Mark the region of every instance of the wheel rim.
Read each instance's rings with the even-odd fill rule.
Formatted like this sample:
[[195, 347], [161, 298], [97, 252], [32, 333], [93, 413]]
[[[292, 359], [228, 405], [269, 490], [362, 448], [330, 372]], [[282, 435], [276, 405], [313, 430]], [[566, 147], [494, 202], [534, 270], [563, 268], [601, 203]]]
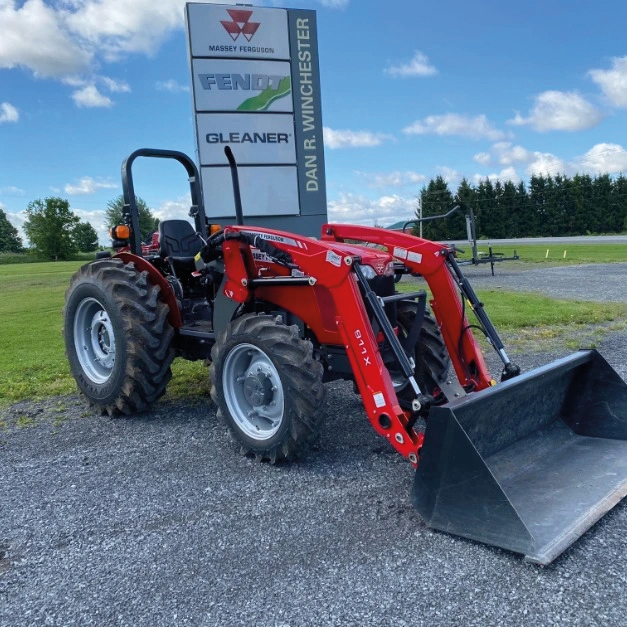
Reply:
[[80, 302], [76, 310], [73, 329], [75, 347], [79, 362], [86, 376], [94, 383], [101, 384], [107, 381], [111, 375], [115, 362], [116, 348], [114, 330], [108, 313], [100, 302], [93, 298], [86, 298]]
[[223, 372], [223, 385], [225, 401], [230, 414], [240, 429], [249, 437], [258, 441], [268, 440], [277, 433], [282, 423], [284, 412], [284, 397], [283, 386], [278, 371], [269, 357], [265, 352], [253, 344], [245, 343], [236, 346], [230, 351], [225, 360]]

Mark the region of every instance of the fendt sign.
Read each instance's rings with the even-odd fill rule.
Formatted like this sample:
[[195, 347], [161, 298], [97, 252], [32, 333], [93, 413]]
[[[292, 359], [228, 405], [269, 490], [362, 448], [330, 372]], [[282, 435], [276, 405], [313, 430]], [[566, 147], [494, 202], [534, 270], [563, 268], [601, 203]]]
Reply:
[[231, 222], [235, 216], [231, 175], [224, 152], [225, 145], [230, 145], [238, 164], [244, 217], [254, 217], [255, 224], [318, 236], [321, 225], [327, 221], [326, 195], [315, 12], [307, 10], [273, 9], [211, 4], [189, 3], [186, 8], [198, 156], [207, 214], [212, 220]]

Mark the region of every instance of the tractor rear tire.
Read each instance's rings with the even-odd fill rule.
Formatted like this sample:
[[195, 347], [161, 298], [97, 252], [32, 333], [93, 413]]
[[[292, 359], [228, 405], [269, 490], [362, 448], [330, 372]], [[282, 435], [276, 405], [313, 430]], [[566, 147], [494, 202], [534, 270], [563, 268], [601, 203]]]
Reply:
[[218, 408], [217, 415], [225, 424], [245, 455], [253, 455], [259, 460], [274, 463], [284, 459], [290, 460], [303, 454], [318, 441], [324, 415], [323, 406], [326, 390], [322, 382], [323, 365], [314, 358], [311, 341], [300, 339], [297, 325], [286, 326], [281, 318], [263, 314], [247, 314], [233, 321], [221, 331], [212, 350], [210, 372], [212, 387], [211, 395]]
[[[441, 334], [437, 321], [429, 311], [425, 311], [421, 330], [412, 355], [415, 361], [415, 366], [414, 370], [415, 378], [421, 390], [425, 394], [432, 395], [436, 389], [440, 389], [442, 381], [446, 378], [450, 365], [450, 358]], [[416, 316], [417, 304], [404, 302], [397, 305], [397, 318], [401, 333], [408, 334]], [[399, 394], [402, 399], [405, 395], [410, 402], [415, 396], [410, 386], [406, 386]]]
[[168, 320], [169, 306], [159, 299], [160, 287], [149, 282], [147, 271], [138, 272], [133, 263], [124, 264], [119, 258], [96, 261], [84, 266], [73, 276], [67, 292], [64, 310], [64, 337], [70, 369], [82, 394], [103, 414], [114, 415], [142, 412], [163, 395], [171, 376], [170, 366], [174, 356], [172, 345], [174, 331]]

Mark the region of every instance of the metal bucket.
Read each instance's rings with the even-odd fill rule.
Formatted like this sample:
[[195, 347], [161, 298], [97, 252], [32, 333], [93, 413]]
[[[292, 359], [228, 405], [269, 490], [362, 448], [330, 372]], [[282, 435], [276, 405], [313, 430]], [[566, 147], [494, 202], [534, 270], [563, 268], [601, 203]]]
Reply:
[[596, 350], [579, 352], [491, 388], [432, 409], [428, 419], [425, 439], [413, 488], [414, 503], [427, 525], [433, 528], [524, 554], [527, 560], [544, 565], [549, 564], [627, 494], [627, 386]]

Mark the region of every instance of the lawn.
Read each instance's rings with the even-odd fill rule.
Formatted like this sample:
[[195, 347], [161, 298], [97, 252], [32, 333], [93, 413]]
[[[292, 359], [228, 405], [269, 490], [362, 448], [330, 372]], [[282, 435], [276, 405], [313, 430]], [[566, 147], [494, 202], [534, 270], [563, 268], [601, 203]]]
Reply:
[[[0, 317], [2, 324], [0, 335], [0, 403], [4, 405], [24, 399], [71, 393], [76, 389], [65, 358], [62, 334], [62, 312], [65, 291], [72, 275], [84, 261], [0, 265]], [[540, 295], [498, 291], [478, 291], [497, 329], [543, 328], [554, 325], [583, 325], [625, 319], [626, 313], [624, 305], [554, 300]], [[201, 362], [187, 362], [177, 359], [173, 365], [173, 379], [168, 388], [167, 397], [205, 397], [208, 393], [208, 379], [206, 366]], [[400, 283], [399, 288], [406, 289], [406, 284]]]
[[[62, 313], [65, 292], [74, 273], [84, 262], [80, 261], [0, 265], [0, 319], [2, 323], [0, 340], [0, 405], [20, 400], [74, 392], [76, 388], [65, 357], [62, 333]], [[208, 395], [207, 368], [200, 362], [187, 362], [177, 359], [173, 365], [173, 379], [168, 389], [168, 396]]]
[[[520, 246], [496, 244], [492, 246], [493, 253], [502, 253], [507, 257], [512, 257], [515, 251], [523, 261], [529, 263], [573, 264], [596, 263], [627, 262], [627, 245], [619, 244], [565, 244], [537, 244]], [[460, 246], [465, 252], [459, 254], [459, 259], [469, 259], [472, 255], [472, 246], [468, 244]], [[478, 241], [478, 252], [489, 254], [489, 243]]]

